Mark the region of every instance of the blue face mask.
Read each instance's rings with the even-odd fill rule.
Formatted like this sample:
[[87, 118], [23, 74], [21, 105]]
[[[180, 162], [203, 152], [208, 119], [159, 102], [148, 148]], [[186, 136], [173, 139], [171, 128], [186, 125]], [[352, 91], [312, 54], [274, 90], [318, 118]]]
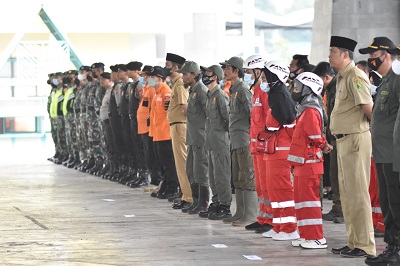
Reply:
[[371, 85], [371, 93], [373, 97], [377, 92], [377, 86], [373, 85]]
[[270, 88], [268, 82], [261, 82], [260, 87], [263, 92], [269, 92]]
[[144, 77], [139, 77], [139, 81], [142, 85], [146, 85], [146, 81], [145, 81]]
[[253, 76], [250, 74], [246, 74], [248, 73], [244, 74], [244, 78], [243, 79], [245, 83], [249, 85], [253, 85], [254, 84], [254, 80], [250, 78]]
[[219, 85], [222, 89], [224, 86], [224, 81], [222, 80], [219, 81]]
[[154, 78], [148, 78], [148, 80], [147, 81], [150, 87], [154, 87], [156, 84], [157, 83]]
[[55, 77], [52, 81], [53, 84], [57, 86], [59, 83], [58, 79], [56, 78]]

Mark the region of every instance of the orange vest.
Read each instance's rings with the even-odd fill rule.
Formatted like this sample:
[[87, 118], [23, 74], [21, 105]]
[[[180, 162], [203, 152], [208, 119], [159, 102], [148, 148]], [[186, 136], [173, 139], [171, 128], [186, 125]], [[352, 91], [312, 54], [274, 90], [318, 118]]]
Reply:
[[230, 98], [230, 91], [229, 91], [232, 84], [231, 81], [227, 81], [224, 85], [223, 91], [228, 95], [228, 98]]
[[147, 120], [150, 116], [150, 112], [151, 102], [156, 92], [154, 88], [149, 86], [150, 85], [145, 85], [144, 88], [137, 112], [138, 133], [139, 134], [144, 134], [149, 132], [149, 126], [147, 126]]
[[170, 134], [170, 126], [167, 120], [167, 112], [164, 107], [166, 99], [171, 97], [172, 91], [168, 85], [164, 82], [157, 90], [156, 88], [156, 93], [153, 98], [152, 105], [151, 104], [152, 115], [150, 119], [150, 123], [152, 128], [153, 141], [162, 141], [171, 139]]
[[313, 108], [308, 108], [297, 118], [297, 123], [295, 127], [288, 157], [288, 160], [291, 165], [295, 166], [294, 171], [294, 175], [315, 175], [324, 173], [323, 164], [323, 154], [321, 149], [326, 142], [325, 138], [322, 135], [322, 120], [321, 116], [317, 110]]

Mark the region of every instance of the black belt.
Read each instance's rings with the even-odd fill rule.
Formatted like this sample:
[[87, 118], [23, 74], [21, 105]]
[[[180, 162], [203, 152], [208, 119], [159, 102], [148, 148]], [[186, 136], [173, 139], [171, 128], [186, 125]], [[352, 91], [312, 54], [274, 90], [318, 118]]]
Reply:
[[171, 126], [177, 124], [186, 124], [186, 122], [173, 122], [169, 124]]
[[333, 136], [337, 139], [335, 140], [337, 140], [342, 138], [350, 134], [338, 134]]

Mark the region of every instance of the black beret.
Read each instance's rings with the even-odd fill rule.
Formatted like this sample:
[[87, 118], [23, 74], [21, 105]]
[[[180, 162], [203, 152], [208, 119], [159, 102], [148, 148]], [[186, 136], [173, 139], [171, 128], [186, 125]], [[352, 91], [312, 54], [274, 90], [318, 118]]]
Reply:
[[307, 60], [308, 62], [308, 55], [294, 54], [292, 58], [295, 60]]
[[110, 70], [113, 72], [118, 72], [118, 65], [112, 65], [111, 67], [110, 65]]
[[81, 71], [81, 70], [90, 71], [90, 67], [88, 66], [82, 66], [78, 69]]
[[330, 45], [330, 47], [334, 47], [347, 49], [348, 50], [354, 52], [355, 46], [356, 48], [357, 43], [356, 41], [349, 38], [344, 37], [340, 36], [331, 36]]
[[100, 74], [101, 77], [105, 79], [111, 79], [111, 74], [108, 72], [104, 72]]
[[143, 64], [141, 62], [135, 61], [131, 61], [133, 62], [129, 62], [126, 66], [127, 70], [138, 70], [140, 71]]
[[378, 50], [387, 50], [396, 48], [394, 44], [389, 38], [385, 37], [375, 37], [369, 46], [365, 48], [359, 49], [360, 54], [368, 54], [373, 53]]
[[182, 65], [184, 64], [186, 60], [185, 58], [175, 54], [171, 53], [167, 53], [166, 58], [167, 61], [170, 61], [174, 63]]
[[149, 74], [151, 70], [153, 67], [149, 65], [145, 65], [142, 70], [142, 72], [147, 73], [145, 74]]
[[165, 79], [165, 77], [164, 68], [159, 66], [155, 66], [150, 70], [149, 75], [152, 76], [157, 76], [161, 78]]
[[95, 63], [91, 65], [91, 69], [98, 68], [104, 68], [104, 64], [100, 62], [96, 63]]
[[118, 64], [116, 65], [118, 69], [122, 71], [127, 72], [127, 69], [125, 64]]

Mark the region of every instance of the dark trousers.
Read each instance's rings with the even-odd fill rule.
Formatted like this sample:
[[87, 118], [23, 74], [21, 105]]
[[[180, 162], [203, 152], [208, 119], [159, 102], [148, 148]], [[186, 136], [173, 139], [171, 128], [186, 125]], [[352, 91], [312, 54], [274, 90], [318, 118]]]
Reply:
[[393, 172], [393, 163], [376, 163], [376, 167], [378, 179], [379, 195], [379, 199], [384, 220], [385, 227], [384, 242], [390, 245], [400, 245], [400, 203], [399, 172]]
[[339, 187], [338, 174], [338, 168], [337, 153], [336, 140], [333, 140], [331, 143], [332, 147], [333, 145], [333, 149], [330, 153], [330, 171], [329, 175], [330, 175], [331, 188], [333, 191], [333, 201], [332, 210], [336, 216], [342, 216], [342, 208], [341, 204]]
[[150, 173], [153, 171], [155, 163], [155, 158], [153, 144], [153, 138], [148, 135], [150, 134], [146, 133], [144, 134], [140, 134], [139, 137], [141, 138], [143, 146], [143, 151], [145, 160], [145, 164], [150, 172]]
[[110, 118], [110, 123], [112, 135], [113, 137], [115, 150], [116, 160], [120, 161], [122, 156], [122, 152], [124, 148], [124, 144], [123, 139], [122, 132], [121, 117], [117, 114], [111, 114], [109, 120]]
[[131, 135], [131, 130], [130, 119], [128, 114], [124, 115], [121, 115], [122, 136], [123, 140], [123, 144], [124, 144], [122, 152], [122, 164], [133, 167], [137, 169], [137, 163], [134, 157], [133, 158], [134, 150], [133, 143]]
[[115, 154], [116, 156], [116, 149], [114, 141], [113, 134], [110, 122], [110, 119], [107, 119], [103, 121], [103, 126], [105, 137], [105, 142], [106, 153], [111, 161], [115, 163], [116, 161]]
[[131, 117], [130, 121], [131, 133], [130, 135], [132, 143], [133, 149], [133, 154], [132, 152], [134, 164], [135, 162], [136, 164], [136, 168], [139, 169], [148, 170], [148, 167], [146, 163], [144, 150], [142, 138], [141, 137], [138, 133], [138, 128], [137, 121], [136, 117]]
[[164, 182], [166, 182], [167, 187], [166, 191], [170, 192], [174, 192], [177, 190], [178, 186], [178, 181], [173, 152], [172, 148], [172, 144], [171, 140], [165, 140], [163, 141], [158, 141], [154, 142], [160, 161], [161, 164], [164, 170]]

